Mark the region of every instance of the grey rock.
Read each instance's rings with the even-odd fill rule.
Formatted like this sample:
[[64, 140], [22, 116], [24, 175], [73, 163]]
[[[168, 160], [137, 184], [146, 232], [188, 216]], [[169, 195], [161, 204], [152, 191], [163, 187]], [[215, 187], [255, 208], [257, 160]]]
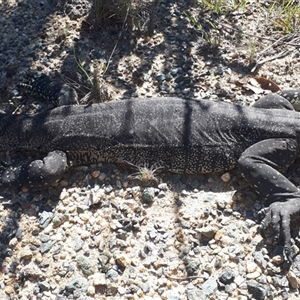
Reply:
[[216, 201], [218, 208], [223, 210], [223, 208], [224, 210], [227, 204], [227, 202], [225, 198], [220, 198], [216, 200]]
[[272, 277], [273, 285], [273, 286], [278, 287], [276, 288], [281, 287], [281, 278], [277, 277], [278, 276], [274, 276]]
[[49, 224], [51, 221], [53, 217], [53, 213], [45, 211], [43, 211], [40, 216], [38, 220], [39, 224], [41, 228], [46, 228]]
[[84, 241], [78, 236], [77, 235], [74, 239], [74, 250], [77, 252], [82, 249], [83, 245], [84, 245]]
[[186, 267], [186, 269], [188, 276], [193, 276], [197, 275], [199, 271], [200, 261], [201, 260], [195, 259], [187, 258], [183, 258], [185, 259], [183, 260]]
[[144, 250], [145, 254], [147, 255], [151, 255], [151, 254], [153, 250], [153, 244], [151, 243], [146, 243], [143, 250]]
[[42, 254], [48, 252], [52, 247], [55, 243], [56, 242], [46, 242], [48, 243], [43, 243], [41, 244], [40, 251]]
[[39, 287], [41, 291], [46, 291], [50, 290], [50, 284], [46, 281], [41, 281], [43, 282], [39, 282]]
[[193, 189], [198, 189], [200, 185], [200, 183], [198, 179], [196, 177], [195, 180], [194, 178], [190, 184]]
[[160, 199], [165, 197], [166, 195], [167, 194], [163, 191], [160, 191], [157, 197]]
[[69, 220], [69, 215], [58, 213], [56, 214], [55, 214], [52, 220], [53, 224], [53, 227], [56, 228], [60, 226], [60, 225]]
[[152, 203], [155, 196], [155, 189], [151, 187], [148, 187], [147, 189], [146, 187], [142, 194], [142, 200], [147, 203]]
[[181, 196], [186, 197], [190, 195], [190, 193], [188, 191], [184, 190], [181, 191]]
[[173, 68], [170, 72], [170, 73], [172, 76], [176, 76], [177, 74], [182, 72], [182, 68], [180, 67], [176, 68]]
[[63, 245], [60, 245], [57, 247], [56, 248], [53, 252], [53, 255], [56, 255], [60, 253], [63, 248]]
[[113, 238], [109, 239], [109, 249], [111, 250], [115, 248], [116, 246], [117, 248], [117, 239], [115, 237], [111, 237]]
[[40, 239], [41, 242], [44, 243], [48, 242], [50, 240], [50, 236], [46, 234], [41, 234]]
[[130, 284], [128, 288], [129, 293], [134, 294], [136, 294], [139, 288], [138, 286], [134, 284]]
[[288, 279], [284, 276], [285, 277], [279, 276], [273, 276], [272, 278], [273, 282], [273, 285], [278, 288], [285, 287], [283, 288], [288, 288], [289, 284]]
[[289, 293], [287, 291], [283, 291], [281, 294], [282, 298], [282, 300], [289, 300]]
[[191, 78], [189, 77], [184, 77], [183, 81], [179, 83], [181, 84], [179, 85], [186, 87], [190, 85], [191, 83]]
[[149, 238], [150, 236], [150, 239], [155, 239], [159, 233], [158, 232], [157, 230], [153, 229], [154, 230], [150, 230], [148, 233]]
[[169, 92], [170, 90], [169, 86], [166, 84], [161, 84], [159, 87], [159, 89], [163, 92]]
[[89, 208], [89, 206], [84, 204], [80, 205], [78, 205], [77, 208], [77, 213], [80, 214], [86, 212]]
[[194, 300], [205, 299], [205, 296], [204, 291], [203, 291], [198, 288], [194, 287], [195, 288], [187, 288], [186, 291], [186, 295], [188, 300]]
[[21, 271], [22, 276], [30, 278], [41, 279], [45, 280], [45, 274], [41, 270], [34, 262], [30, 262], [29, 264], [24, 267]]
[[168, 189], [168, 184], [166, 183], [160, 183], [158, 186], [159, 189], [165, 191], [169, 190]]
[[21, 227], [19, 227], [16, 232], [16, 237], [18, 240], [22, 239], [22, 238], [24, 234], [24, 229]]
[[208, 296], [212, 295], [217, 291], [218, 287], [217, 281], [214, 279], [209, 279], [203, 283], [201, 287], [203, 292], [206, 296]]
[[268, 289], [269, 289], [267, 285], [265, 285], [261, 284], [254, 280], [250, 280], [252, 281], [248, 281], [247, 284], [248, 291], [252, 296], [253, 298], [258, 300], [262, 300], [266, 297]]
[[86, 290], [88, 286], [88, 280], [82, 277], [77, 277], [72, 279], [65, 285], [65, 290], [69, 291], [70, 292], [75, 292], [73, 291], [78, 290], [85, 291]]
[[254, 260], [258, 265], [264, 269], [266, 269], [267, 265], [267, 261], [264, 259], [264, 255], [259, 251], [257, 251], [253, 253]]
[[288, 288], [289, 286], [289, 282], [286, 276], [283, 276], [281, 280], [281, 286], [284, 288]]
[[180, 85], [183, 83], [185, 77], [182, 75], [178, 76], [175, 80], [175, 84], [176, 82], [179, 86]]
[[267, 284], [268, 283], [267, 276], [264, 274], [260, 274], [262, 275], [258, 278], [257, 279], [258, 282], [262, 284]]
[[227, 285], [233, 282], [235, 278], [235, 274], [234, 273], [231, 269], [227, 268], [224, 270], [223, 271], [218, 278], [221, 283]]
[[103, 252], [105, 253], [101, 253], [98, 258], [101, 264], [101, 266], [105, 266], [108, 262], [109, 260], [112, 256], [112, 254], [108, 252]]
[[96, 268], [95, 263], [90, 260], [87, 258], [83, 256], [79, 256], [76, 260], [78, 265], [84, 274], [88, 276], [93, 274], [95, 272]]
[[[180, 68], [184, 66], [185, 62], [186, 61], [182, 58], [177, 58], [173, 63], [174, 67], [180, 67]], [[176, 38], [178, 39], [183, 38], [179, 35], [177, 35]], [[180, 14], [180, 12], [177, 13]]]
[[201, 247], [197, 246], [194, 248], [193, 249], [193, 250], [196, 255], [199, 254], [200, 254], [201, 250]]
[[188, 254], [191, 250], [191, 245], [183, 245], [180, 250], [180, 251], [179, 257], [182, 259], [188, 255]]
[[166, 80], [169, 81], [174, 78], [173, 77], [169, 72], [167, 75], [166, 73]]
[[223, 75], [224, 72], [223, 69], [222, 65], [218, 65], [214, 73], [216, 75]]
[[189, 94], [191, 90], [190, 88], [185, 88], [182, 90], [182, 94], [185, 95]]
[[164, 74], [160, 74], [156, 76], [156, 79], [161, 82], [162, 80], [163, 82], [166, 78], [166, 76]]
[[118, 274], [117, 270], [116, 270], [113, 268], [109, 269], [106, 273], [107, 280], [108, 278], [111, 282], [115, 282], [118, 281], [119, 274]]

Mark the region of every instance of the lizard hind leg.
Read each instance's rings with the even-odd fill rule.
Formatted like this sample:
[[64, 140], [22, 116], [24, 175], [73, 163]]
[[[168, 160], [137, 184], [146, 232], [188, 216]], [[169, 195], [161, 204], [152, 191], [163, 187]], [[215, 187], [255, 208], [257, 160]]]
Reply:
[[284, 243], [285, 253], [288, 261], [291, 261], [290, 253], [291, 245], [291, 238], [290, 221], [292, 216], [300, 216], [300, 192], [295, 185], [286, 178], [279, 170], [283, 170], [289, 167], [295, 160], [299, 153], [299, 148], [296, 140], [289, 138], [275, 138], [258, 142], [245, 150], [242, 154], [239, 160], [239, 166], [245, 178], [261, 195], [272, 203], [268, 208], [264, 209], [265, 216], [261, 223], [261, 232], [264, 233], [266, 229], [270, 227], [273, 229], [274, 241], [283, 239]]
[[279, 172], [279, 170], [286, 170], [294, 162], [298, 155], [299, 151], [296, 140], [288, 138], [274, 138], [261, 141], [247, 148], [242, 154], [238, 162], [240, 168], [247, 181], [258, 191], [260, 195], [264, 197], [271, 202], [280, 201], [285, 201], [296, 195], [300, 198], [300, 192], [284, 175]]
[[28, 186], [32, 187], [39, 186], [51, 185], [58, 181], [61, 178], [68, 166], [67, 163], [67, 157], [65, 153], [61, 151], [51, 151], [46, 157], [41, 160], [35, 160], [27, 164], [21, 166], [14, 169], [4, 169], [0, 175], [0, 184], [3, 186]]

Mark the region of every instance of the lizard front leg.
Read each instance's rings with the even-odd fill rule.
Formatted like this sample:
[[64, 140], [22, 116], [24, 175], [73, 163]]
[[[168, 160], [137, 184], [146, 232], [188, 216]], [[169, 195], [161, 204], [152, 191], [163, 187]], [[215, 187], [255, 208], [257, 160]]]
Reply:
[[270, 93], [258, 100], [253, 104], [253, 107], [265, 109], [280, 109], [295, 110], [295, 109], [289, 100], [283, 97], [283, 96], [276, 93]]
[[51, 185], [58, 181], [64, 173], [68, 166], [67, 163], [67, 157], [65, 153], [61, 151], [51, 151], [46, 157], [41, 160], [35, 160], [29, 163], [16, 168], [12, 169], [11, 168], [3, 170], [0, 176], [0, 182], [2, 186], [36, 186]]
[[300, 89], [292, 89], [288, 90], [284, 90], [277, 93], [270, 93], [263, 97], [253, 104], [253, 107], [261, 108], [266, 109], [283, 109], [300, 111]]
[[239, 160], [239, 166], [245, 178], [257, 191], [262, 196], [273, 203], [268, 208], [263, 210], [266, 214], [262, 221], [261, 228], [262, 236], [264, 233], [265, 229], [271, 225], [274, 231], [274, 240], [278, 240], [283, 237], [285, 252], [288, 260], [291, 261], [290, 252], [291, 243], [290, 220], [292, 216], [300, 214], [300, 192], [295, 185], [290, 182], [279, 170], [283, 170], [289, 167], [295, 160], [299, 153], [299, 147], [295, 139], [281, 138], [275, 138], [261, 141], [251, 146], [243, 152]]

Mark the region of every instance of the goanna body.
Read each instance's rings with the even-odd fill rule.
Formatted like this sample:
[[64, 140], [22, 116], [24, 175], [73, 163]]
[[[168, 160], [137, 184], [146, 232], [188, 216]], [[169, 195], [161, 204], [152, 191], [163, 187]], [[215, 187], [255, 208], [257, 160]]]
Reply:
[[299, 113], [292, 111], [280, 109], [263, 109], [203, 100], [169, 98], [159, 99], [141, 99], [118, 101], [87, 106], [62, 106], [46, 112], [32, 116], [20, 115], [0, 115], [0, 150], [8, 150], [25, 149], [44, 152], [59, 150], [66, 152], [69, 160], [76, 164], [84, 164], [104, 161], [129, 163], [135, 165], [156, 165], [176, 172], [199, 173], [212, 172], [234, 168], [243, 151], [259, 141], [274, 138], [292, 138], [299, 141], [300, 137], [300, 120]]

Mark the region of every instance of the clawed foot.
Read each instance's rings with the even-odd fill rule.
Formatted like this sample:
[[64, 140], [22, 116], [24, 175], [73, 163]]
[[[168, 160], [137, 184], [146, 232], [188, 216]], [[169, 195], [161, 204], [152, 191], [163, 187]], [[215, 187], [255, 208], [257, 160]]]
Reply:
[[286, 202], [276, 202], [272, 203], [269, 207], [262, 209], [259, 213], [259, 217], [262, 219], [260, 229], [260, 233], [264, 238], [267, 230], [271, 228], [273, 232], [273, 241], [276, 243], [282, 239], [284, 243], [284, 254], [286, 262], [291, 263], [293, 258], [291, 251], [291, 234], [290, 225], [291, 217], [299, 214], [300, 210], [300, 199], [292, 199]]

